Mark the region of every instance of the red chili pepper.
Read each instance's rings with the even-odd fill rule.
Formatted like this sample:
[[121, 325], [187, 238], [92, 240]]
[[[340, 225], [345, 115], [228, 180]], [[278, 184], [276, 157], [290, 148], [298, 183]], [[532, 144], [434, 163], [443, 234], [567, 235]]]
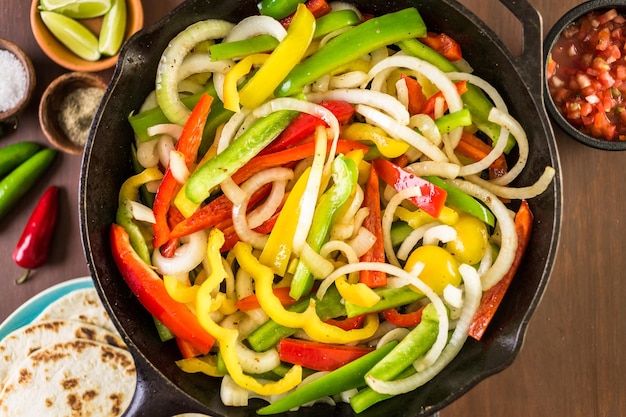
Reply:
[[[380, 204], [380, 196], [378, 175], [374, 166], [371, 166], [370, 173], [365, 188], [363, 205], [368, 208], [369, 212], [362, 225], [375, 236], [375, 240], [372, 246], [366, 253], [361, 256], [360, 261], [365, 262], [378, 262], [385, 263], [385, 254], [382, 229], [382, 218]], [[381, 287], [387, 285], [387, 277], [386, 273], [380, 271], [364, 270], [360, 272], [360, 282], [371, 288]]]
[[457, 61], [462, 59], [462, 51], [459, 43], [444, 33], [427, 32], [427, 37], [417, 39], [438, 52], [450, 61]]
[[128, 234], [124, 228], [116, 224], [112, 224], [110, 231], [110, 238], [113, 257], [120, 273], [132, 292], [146, 310], [162, 323], [177, 337], [186, 341], [203, 354], [207, 354], [213, 345], [215, 340], [200, 324], [196, 316], [183, 304], [176, 301], [168, 294], [163, 281], [153, 269], [140, 258], [131, 246]]
[[[207, 94], [203, 94], [193, 110], [176, 144], [176, 150], [180, 151], [185, 157], [186, 164], [190, 169], [192, 164], [196, 162], [198, 150], [202, 140], [202, 136], [207, 117], [211, 110], [212, 96]], [[171, 202], [181, 187], [168, 167], [157, 191], [153, 205], [153, 211], [155, 216], [156, 222], [153, 226], [154, 237], [153, 238], [153, 247], [158, 248], [167, 242], [170, 237], [170, 227], [168, 224], [168, 214]]]
[[58, 209], [58, 186], [50, 186], [44, 193], [37, 204], [29, 219], [13, 252], [13, 261], [19, 266], [26, 269], [25, 273], [14, 282], [20, 284], [27, 280], [31, 270], [42, 266], [47, 260], [49, 252], [50, 243], [56, 222]]
[[422, 313], [424, 306], [418, 310], [410, 313], [400, 313], [396, 308], [392, 308], [385, 310], [381, 312], [385, 320], [397, 326], [402, 327], [413, 327], [417, 325], [421, 322]]
[[298, 365], [311, 369], [319, 371], [332, 371], [361, 357], [375, 349], [370, 348], [342, 345], [334, 345], [289, 338], [285, 338], [280, 340], [278, 347], [279, 354], [281, 361]]
[[421, 192], [421, 196], [413, 197], [409, 198], [415, 205], [437, 219], [445, 203], [447, 192], [441, 188], [409, 172], [387, 160], [380, 158], [372, 161], [377, 173], [383, 180], [397, 191], [412, 187], [419, 187]]
[[[303, 144], [269, 154], [261, 155], [254, 158], [236, 172], [232, 177], [234, 183], [241, 183], [257, 172], [269, 168], [284, 165], [288, 163], [301, 160], [314, 155], [315, 151], [315, 142], [308, 142]], [[365, 154], [369, 149], [369, 147], [357, 141], [347, 140], [338, 140], [336, 152], [337, 154], [341, 153], [345, 154], [354, 150], [363, 150]], [[327, 147], [330, 148], [330, 140]]]
[[500, 281], [488, 290], [484, 292], [478, 310], [475, 315], [469, 329], [468, 334], [476, 340], [480, 340], [505, 295], [520, 264], [529, 241], [532, 230], [533, 215], [526, 200], [523, 200], [521, 205], [515, 217], [515, 223], [518, 239], [518, 245], [513, 262], [510, 269]]
[[[326, 125], [322, 119], [307, 113], [300, 113], [275, 140], [262, 151], [260, 155], [271, 153], [283, 150], [313, 134], [318, 126]], [[330, 100], [319, 103], [320, 105], [331, 111], [338, 120], [340, 124], [344, 124], [351, 120], [355, 112], [354, 106], [344, 101]]]

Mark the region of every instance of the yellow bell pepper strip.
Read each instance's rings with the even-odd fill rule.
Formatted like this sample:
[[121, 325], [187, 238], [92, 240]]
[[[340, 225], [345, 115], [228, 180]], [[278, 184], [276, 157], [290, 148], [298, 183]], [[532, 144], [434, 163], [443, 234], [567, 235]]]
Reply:
[[378, 127], [363, 123], [358, 122], [348, 125], [342, 132], [342, 138], [369, 142], [375, 144], [377, 148], [384, 157], [389, 158], [395, 158], [405, 153], [409, 148], [409, 144], [405, 141], [394, 139], [388, 136], [384, 130]]
[[221, 377], [225, 375], [218, 371], [217, 364], [217, 358], [215, 354], [210, 356], [198, 357], [192, 357], [179, 360], [175, 362], [178, 367], [184, 372], [189, 373], [202, 373], [214, 377]]
[[295, 387], [302, 379], [302, 367], [294, 365], [281, 380], [264, 384], [244, 373], [238, 358], [236, 346], [238, 342], [239, 334], [238, 330], [223, 327], [214, 322], [211, 317], [213, 298], [212, 293], [226, 277], [226, 272], [223, 267], [220, 249], [224, 241], [224, 235], [219, 229], [213, 228], [209, 235], [209, 242], [207, 250], [208, 261], [211, 271], [209, 276], [201, 285], [197, 295], [196, 304], [196, 313], [201, 326], [218, 341], [219, 351], [229, 374], [238, 385], [261, 395], [270, 395], [283, 393]]
[[286, 327], [303, 329], [312, 339], [320, 342], [344, 344], [366, 339], [372, 336], [378, 327], [379, 323], [377, 315], [368, 315], [365, 320], [363, 328], [346, 331], [330, 324], [324, 323], [316, 313], [315, 306], [315, 300], [311, 299], [309, 304], [305, 311], [301, 313], [286, 310], [272, 291], [274, 275], [271, 269], [260, 263], [252, 253], [252, 248], [248, 243], [238, 242], [233, 249], [236, 259], [242, 268], [252, 275], [255, 281], [255, 289], [260, 303], [266, 313], [276, 322]]
[[127, 179], [121, 186], [118, 199], [118, 208], [116, 214], [116, 223], [124, 227], [128, 233], [131, 244], [142, 260], [148, 264], [151, 264], [151, 260], [150, 249], [142, 231], [139, 226], [135, 221], [131, 209], [131, 201], [137, 201], [139, 198], [139, 188], [148, 182], [161, 180], [163, 175], [158, 168], [149, 168]]
[[305, 385], [267, 406], [257, 410], [257, 414], [262, 415], [266, 415], [277, 414], [289, 411], [320, 398], [328, 396], [334, 396], [346, 391], [364, 386], [364, 378], [368, 371], [377, 363], [381, 360], [398, 344], [395, 340], [385, 345]]
[[168, 295], [162, 280], [158, 275], [149, 265], [142, 261], [132, 247], [128, 235], [122, 226], [113, 223], [110, 230], [110, 241], [113, 257], [118, 269], [131, 291], [137, 298], [143, 307], [170, 330], [175, 336], [185, 340], [194, 346], [198, 350], [204, 354], [209, 352], [215, 341], [214, 337], [201, 326], [196, 316], [183, 304], [177, 302]]
[[380, 296], [369, 287], [363, 283], [349, 284], [344, 276], [338, 278], [335, 282], [336, 287], [346, 302], [349, 302], [356, 305], [364, 307], [372, 307], [380, 300]]
[[240, 112], [240, 103], [238, 87], [238, 80], [249, 74], [253, 67], [264, 64], [270, 56], [269, 54], [253, 54], [242, 59], [229, 70], [225, 76], [224, 81], [224, 105], [225, 109], [235, 112]]
[[452, 225], [458, 221], [459, 215], [455, 210], [449, 207], [445, 206], [442, 209], [440, 215], [436, 218], [432, 216], [423, 210], [419, 209], [419, 208], [412, 211], [400, 206], [398, 206], [394, 214], [401, 220], [405, 222], [410, 226], [411, 230], [416, 229], [419, 227], [434, 221], [438, 221], [447, 225]]
[[301, 92], [304, 87], [337, 68], [361, 57], [379, 48], [405, 39], [426, 36], [426, 26], [418, 11], [414, 8], [408, 8], [403, 10], [370, 19], [334, 38], [315, 53], [294, 67], [284, 80], [279, 84], [274, 93], [278, 97], [294, 95]]
[[271, 113], [253, 123], [244, 133], [239, 136], [222, 152], [202, 165], [198, 166], [189, 178], [186, 184], [186, 195], [193, 203], [201, 203], [209, 196], [213, 188], [229, 177], [256, 155], [282, 132], [295, 116], [297, 112], [282, 110]]
[[303, 57], [312, 39], [315, 28], [315, 17], [303, 4], [299, 4], [285, 37], [271, 54], [263, 66], [248, 80], [239, 93], [240, 101], [243, 106], [252, 109], [257, 107], [268, 98], [272, 96], [274, 90]]
[[[319, 198], [313, 217], [311, 228], [307, 237], [307, 243], [314, 251], [319, 252], [323, 244], [328, 241], [331, 226], [334, 224], [337, 212], [349, 198], [356, 184], [358, 177], [358, 169], [353, 160], [344, 158], [341, 154], [333, 160], [332, 169], [333, 186], [328, 190]], [[314, 280], [311, 270], [301, 258], [293, 277], [291, 287], [290, 296], [295, 299], [299, 299], [311, 290]]]
[[175, 277], [167, 275], [163, 275], [163, 280], [166, 290], [171, 297], [176, 301], [185, 304], [195, 301], [199, 287], [195, 285], [186, 285], [180, 281]]
[[274, 50], [279, 43], [277, 39], [270, 35], [263, 34], [249, 38], [236, 41], [218, 43], [210, 46], [209, 49], [212, 61], [217, 61], [227, 59], [232, 59], [240, 57], [245, 57], [250, 55], [262, 53]]
[[310, 171], [308, 167], [298, 179], [290, 192], [280, 213], [273, 229], [269, 236], [268, 240], [260, 255], [259, 260], [262, 264], [271, 268], [274, 274], [284, 277], [293, 249], [293, 240], [300, 215], [302, 198], [306, 188]]
[[387, 160], [380, 158], [371, 161], [379, 176], [383, 180], [397, 191], [410, 187], [419, 187], [421, 192], [421, 196], [412, 197], [408, 200], [437, 219], [446, 201], [446, 191], [427, 181], [409, 172]]

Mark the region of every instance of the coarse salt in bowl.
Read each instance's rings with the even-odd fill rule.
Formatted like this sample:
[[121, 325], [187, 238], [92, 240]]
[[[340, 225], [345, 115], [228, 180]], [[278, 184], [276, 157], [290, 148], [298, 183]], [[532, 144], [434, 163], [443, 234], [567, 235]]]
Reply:
[[31, 61], [22, 49], [14, 43], [5, 39], [0, 39], [0, 80], [3, 80], [0, 84], [0, 121], [4, 121], [17, 116], [26, 106], [30, 100], [35, 86], [35, 72]]

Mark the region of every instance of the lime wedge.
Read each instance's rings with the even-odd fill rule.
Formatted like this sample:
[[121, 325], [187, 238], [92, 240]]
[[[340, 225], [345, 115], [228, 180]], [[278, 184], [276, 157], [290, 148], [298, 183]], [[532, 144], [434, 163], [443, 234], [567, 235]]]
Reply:
[[104, 15], [111, 9], [111, 0], [40, 0], [41, 10], [53, 11], [75, 19], [83, 19], [97, 17]]
[[40, 15], [45, 25], [56, 38], [71, 51], [82, 59], [89, 61], [96, 61], [100, 59], [101, 55], [98, 49], [98, 39], [88, 28], [77, 21], [71, 18], [59, 13], [47, 11], [41, 11]]
[[126, 0], [112, 0], [112, 7], [105, 15], [103, 19], [102, 26], [99, 38], [99, 50], [104, 55], [113, 56], [118, 52], [124, 40], [126, 29], [127, 13]]

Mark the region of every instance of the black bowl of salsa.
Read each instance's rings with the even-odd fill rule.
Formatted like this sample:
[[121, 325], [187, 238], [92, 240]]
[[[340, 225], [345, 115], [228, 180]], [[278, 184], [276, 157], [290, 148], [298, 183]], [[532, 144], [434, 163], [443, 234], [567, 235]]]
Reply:
[[559, 19], [549, 32], [544, 41], [545, 61], [545, 101], [548, 112], [553, 120], [567, 133], [579, 142], [598, 149], [618, 151], [626, 148], [626, 4], [608, 0], [591, 0], [576, 6]]

